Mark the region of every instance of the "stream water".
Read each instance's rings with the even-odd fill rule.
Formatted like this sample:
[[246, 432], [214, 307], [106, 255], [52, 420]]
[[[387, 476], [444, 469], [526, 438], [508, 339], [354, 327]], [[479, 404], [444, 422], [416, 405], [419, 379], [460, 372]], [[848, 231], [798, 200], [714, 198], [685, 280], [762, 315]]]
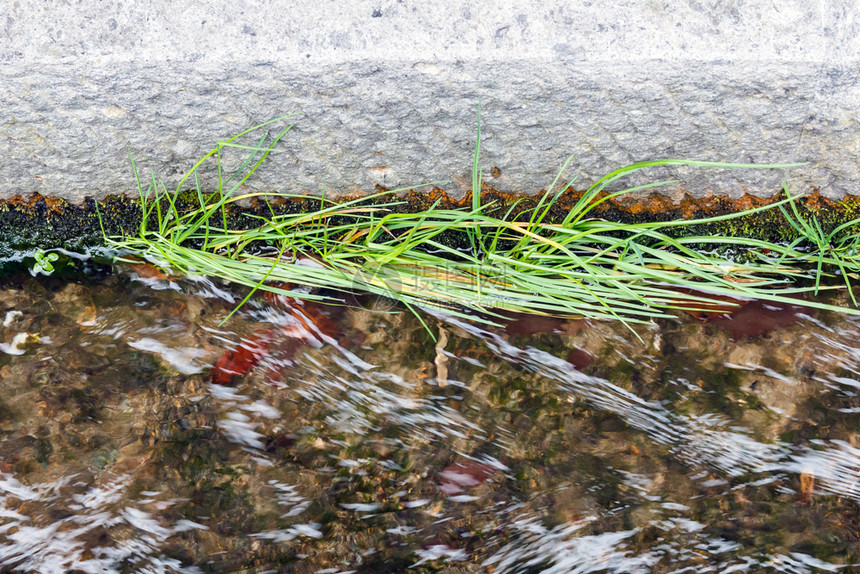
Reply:
[[751, 303], [731, 316], [707, 320], [687, 316], [630, 329], [619, 323], [514, 316], [501, 328], [427, 312], [419, 319], [384, 300], [362, 299], [331, 307], [256, 297], [222, 324], [243, 294], [206, 279], [171, 279], [137, 266], [63, 279], [18, 273], [0, 278], [0, 570], [12, 572], [675, 572], [860, 572], [860, 321], [857, 317]]

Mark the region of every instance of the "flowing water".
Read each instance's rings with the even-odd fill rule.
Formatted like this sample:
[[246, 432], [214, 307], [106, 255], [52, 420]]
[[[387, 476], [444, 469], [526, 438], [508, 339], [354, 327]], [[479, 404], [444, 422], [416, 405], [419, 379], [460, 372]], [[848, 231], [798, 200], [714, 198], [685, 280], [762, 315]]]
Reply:
[[422, 313], [423, 322], [385, 301], [360, 298], [332, 308], [258, 296], [222, 324], [243, 294], [204, 279], [176, 280], [138, 266], [64, 279], [16, 274], [0, 279], [0, 570], [12, 572], [777, 572], [858, 571], [860, 527], [860, 319], [848, 316], [751, 303], [730, 316], [707, 320], [687, 316], [630, 329], [619, 323], [512, 316], [504, 328], [452, 318], [436, 310]]

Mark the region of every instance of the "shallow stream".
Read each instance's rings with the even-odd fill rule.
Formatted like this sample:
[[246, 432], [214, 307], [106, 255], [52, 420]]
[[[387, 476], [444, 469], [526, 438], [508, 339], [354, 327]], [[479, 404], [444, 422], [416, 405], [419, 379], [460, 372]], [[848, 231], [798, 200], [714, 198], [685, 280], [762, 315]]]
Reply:
[[243, 294], [205, 279], [180, 280], [136, 265], [65, 279], [19, 273], [0, 279], [0, 570], [14, 572], [400, 572], [803, 572], [860, 570], [860, 318], [751, 303], [730, 316], [707, 320], [688, 316], [630, 329], [619, 323], [513, 316], [503, 329], [427, 311], [420, 320], [385, 300], [361, 297], [333, 307], [258, 296], [221, 325]]

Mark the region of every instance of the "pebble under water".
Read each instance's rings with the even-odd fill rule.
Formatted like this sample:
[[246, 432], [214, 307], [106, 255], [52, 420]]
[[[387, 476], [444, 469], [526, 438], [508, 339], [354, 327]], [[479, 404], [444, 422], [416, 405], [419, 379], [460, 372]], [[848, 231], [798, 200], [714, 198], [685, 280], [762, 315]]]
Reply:
[[490, 327], [428, 311], [419, 319], [386, 301], [367, 298], [332, 307], [257, 296], [221, 326], [243, 294], [206, 279], [171, 279], [137, 265], [86, 278], [32, 277], [27, 273], [0, 278], [0, 572], [514, 572], [860, 572], [860, 318], [755, 302], [721, 318], [684, 316], [631, 330], [619, 323], [512, 316], [504, 327]]

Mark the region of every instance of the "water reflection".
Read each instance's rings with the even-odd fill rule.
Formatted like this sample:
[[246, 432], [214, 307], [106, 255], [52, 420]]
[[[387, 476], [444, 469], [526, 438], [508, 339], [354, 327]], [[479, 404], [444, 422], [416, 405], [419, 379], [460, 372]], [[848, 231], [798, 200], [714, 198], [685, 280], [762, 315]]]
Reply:
[[851, 319], [823, 314], [770, 317], [766, 332], [744, 330], [752, 317], [780, 311], [749, 306], [741, 324], [686, 318], [629, 331], [621, 324], [515, 318], [502, 330], [429, 312], [424, 318], [436, 341], [411, 314], [257, 300], [221, 326], [236, 299], [225, 288], [202, 279], [182, 281], [124, 271], [86, 282], [11, 277], [0, 288], [0, 545], [0, 570], [47, 572], [398, 571], [505, 572], [668, 572], [853, 571], [858, 561], [860, 471], [857, 324]]

